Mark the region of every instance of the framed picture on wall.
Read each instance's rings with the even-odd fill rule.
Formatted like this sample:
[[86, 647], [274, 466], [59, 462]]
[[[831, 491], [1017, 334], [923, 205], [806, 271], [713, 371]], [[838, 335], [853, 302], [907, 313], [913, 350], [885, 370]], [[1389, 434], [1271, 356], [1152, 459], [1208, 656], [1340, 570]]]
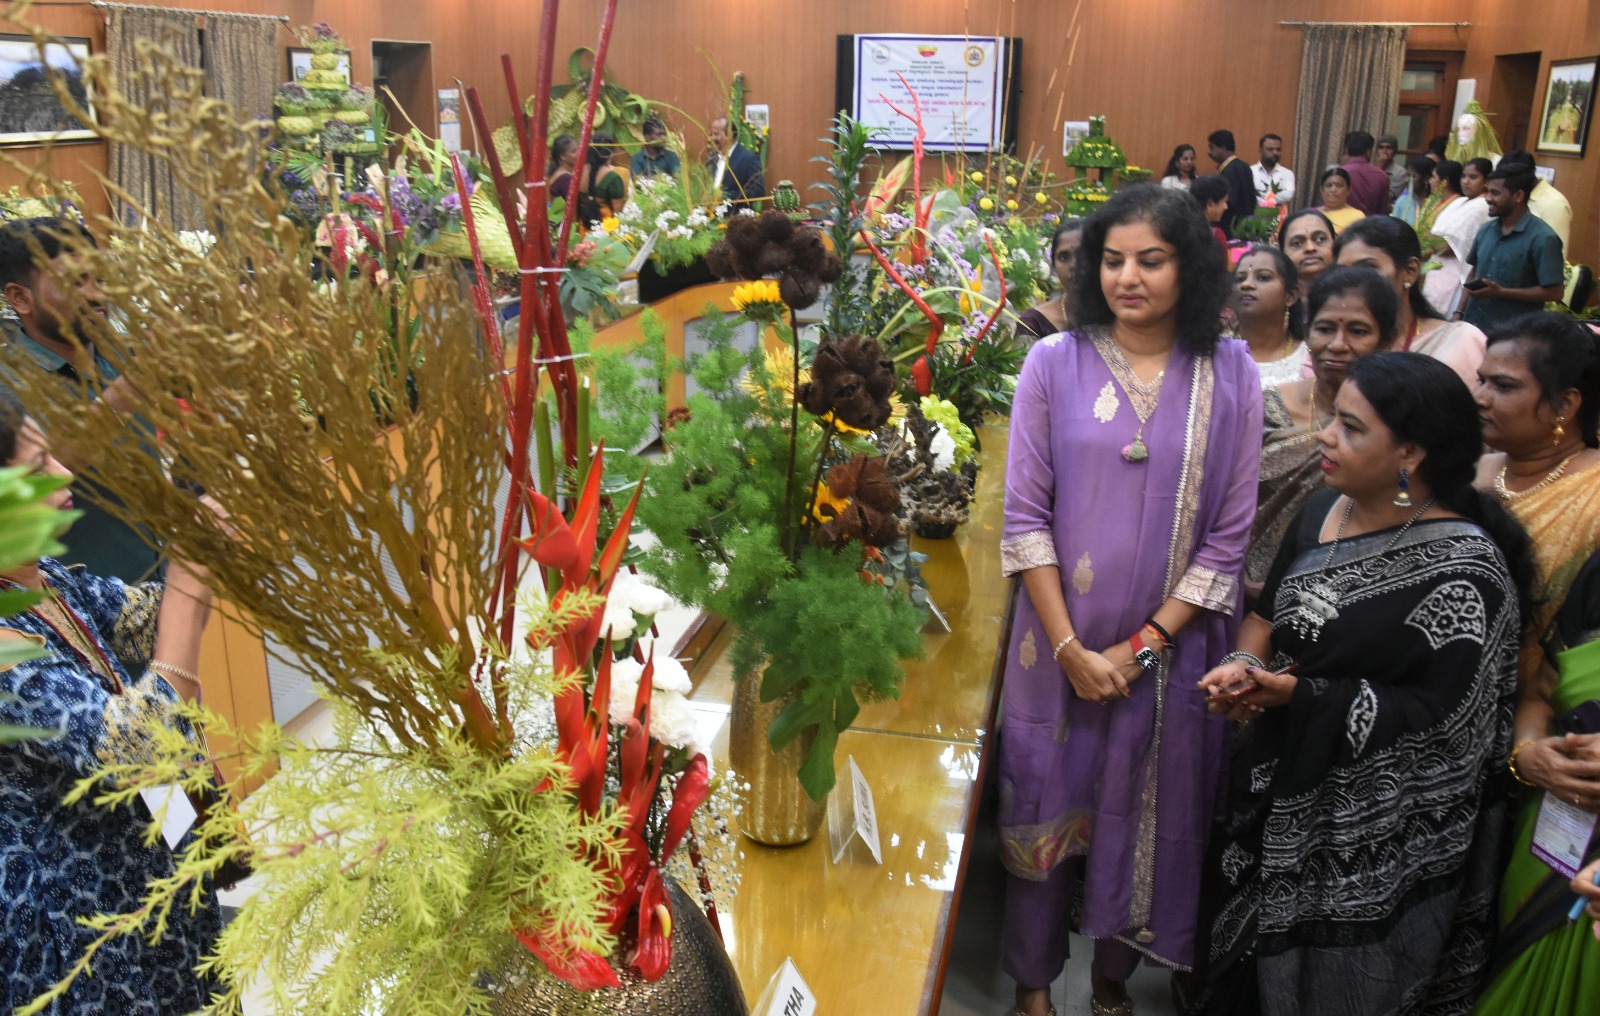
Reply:
[[[312, 50], [300, 47], [292, 47], [288, 49], [289, 74], [288, 81], [301, 81], [312, 68]], [[343, 76], [346, 81], [350, 80], [350, 52], [338, 52], [339, 62], [337, 69]]]
[[1596, 91], [1597, 70], [1600, 66], [1600, 56], [1552, 62], [1542, 109], [1536, 148], [1541, 153], [1580, 156], [1584, 154]]
[[48, 69], [60, 72], [74, 101], [92, 114], [82, 77], [81, 64], [90, 54], [90, 41], [86, 38], [67, 38], [48, 43], [42, 56], [32, 36], [0, 33], [0, 145], [21, 145], [94, 140], [97, 136], [79, 120], [67, 112], [51, 85]]

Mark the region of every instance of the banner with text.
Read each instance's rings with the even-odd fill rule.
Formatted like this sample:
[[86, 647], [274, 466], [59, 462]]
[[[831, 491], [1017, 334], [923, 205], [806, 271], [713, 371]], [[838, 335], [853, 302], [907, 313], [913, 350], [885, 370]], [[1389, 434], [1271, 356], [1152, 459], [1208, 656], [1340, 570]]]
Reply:
[[910, 149], [916, 130], [911, 121], [895, 112], [890, 103], [909, 114], [913, 109], [907, 85], [915, 90], [921, 104], [926, 150], [952, 152], [995, 150], [1001, 148], [1006, 55], [1004, 37], [885, 35], [855, 35], [854, 116], [867, 126], [884, 128], [875, 143], [891, 149]]

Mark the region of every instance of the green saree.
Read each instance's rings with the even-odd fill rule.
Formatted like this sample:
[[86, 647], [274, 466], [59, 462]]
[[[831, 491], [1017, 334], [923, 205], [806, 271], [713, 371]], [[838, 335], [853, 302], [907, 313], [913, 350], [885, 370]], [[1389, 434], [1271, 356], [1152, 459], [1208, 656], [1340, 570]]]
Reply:
[[[1530, 852], [1533, 829], [1542, 795], [1536, 795], [1521, 808], [1513, 852], [1501, 888], [1501, 939], [1496, 948], [1497, 972], [1473, 1011], [1480, 1016], [1593, 1016], [1600, 1013], [1600, 944], [1594, 940], [1593, 919], [1585, 914], [1575, 922], [1566, 921], [1566, 912], [1575, 898], [1566, 880]], [[1557, 659], [1560, 679], [1550, 702], [1558, 716], [1589, 699], [1600, 698], [1600, 641], [1592, 641], [1560, 653]], [[1590, 843], [1590, 859], [1596, 854], [1596, 844]]]

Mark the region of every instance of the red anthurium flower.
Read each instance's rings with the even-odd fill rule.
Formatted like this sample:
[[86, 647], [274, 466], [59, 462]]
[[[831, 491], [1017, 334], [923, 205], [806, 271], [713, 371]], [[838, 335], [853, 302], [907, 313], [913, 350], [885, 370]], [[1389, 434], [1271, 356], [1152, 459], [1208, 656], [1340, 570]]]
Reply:
[[567, 943], [557, 944], [549, 934], [533, 935], [519, 932], [517, 938], [546, 965], [551, 973], [580, 991], [589, 991], [604, 987], [617, 988], [621, 986], [617, 973], [610, 965], [608, 958], [576, 948]]
[[914, 362], [910, 370], [914, 388], [919, 395], [926, 396], [932, 392], [932, 374], [927, 355], [925, 354]]
[[637, 945], [628, 959], [628, 965], [647, 981], [659, 980], [670, 966], [672, 918], [670, 904], [659, 869], [652, 867], [647, 876], [638, 909], [639, 915]]

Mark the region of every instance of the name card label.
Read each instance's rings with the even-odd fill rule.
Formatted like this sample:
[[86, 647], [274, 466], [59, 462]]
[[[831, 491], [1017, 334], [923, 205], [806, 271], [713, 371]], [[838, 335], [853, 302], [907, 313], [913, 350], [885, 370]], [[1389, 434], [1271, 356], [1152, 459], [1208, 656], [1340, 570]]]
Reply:
[[834, 863], [839, 862], [853, 840], [859, 838], [867, 846], [878, 865], [883, 863], [878, 826], [872, 793], [865, 777], [852, 755], [847, 757], [847, 766], [838, 772], [836, 789], [829, 799], [828, 806], [830, 844]]
[[769, 982], [752, 1011], [753, 1016], [813, 1016], [817, 1009], [816, 999], [791, 959], [787, 958]]
[[1546, 790], [1537, 817], [1530, 851], [1565, 878], [1572, 879], [1583, 864], [1587, 849], [1596, 829], [1597, 816], [1572, 805]]
[[153, 818], [158, 816], [162, 822], [162, 834], [170, 850], [175, 850], [197, 819], [197, 813], [183, 789], [177, 783], [155, 787], [146, 787], [139, 792]]

